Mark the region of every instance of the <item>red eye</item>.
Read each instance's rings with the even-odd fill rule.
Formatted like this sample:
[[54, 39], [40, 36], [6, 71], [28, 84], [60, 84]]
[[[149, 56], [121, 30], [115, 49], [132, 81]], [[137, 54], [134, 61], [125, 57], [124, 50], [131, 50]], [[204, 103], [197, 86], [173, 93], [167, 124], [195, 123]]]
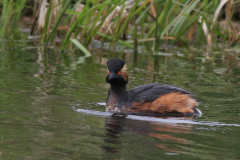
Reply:
[[108, 71], [108, 74], [110, 74], [110, 71]]
[[119, 71], [118, 74], [119, 75], [122, 73]]

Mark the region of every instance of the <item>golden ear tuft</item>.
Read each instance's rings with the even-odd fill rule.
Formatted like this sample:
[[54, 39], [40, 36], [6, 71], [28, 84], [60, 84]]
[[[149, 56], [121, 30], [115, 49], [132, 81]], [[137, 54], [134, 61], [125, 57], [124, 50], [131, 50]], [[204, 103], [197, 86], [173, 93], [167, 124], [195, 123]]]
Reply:
[[127, 69], [126, 63], [121, 70], [121, 72], [125, 72]]
[[121, 74], [125, 81], [128, 82], [128, 74], [126, 70], [127, 70], [127, 68], [126, 63], [121, 70]]

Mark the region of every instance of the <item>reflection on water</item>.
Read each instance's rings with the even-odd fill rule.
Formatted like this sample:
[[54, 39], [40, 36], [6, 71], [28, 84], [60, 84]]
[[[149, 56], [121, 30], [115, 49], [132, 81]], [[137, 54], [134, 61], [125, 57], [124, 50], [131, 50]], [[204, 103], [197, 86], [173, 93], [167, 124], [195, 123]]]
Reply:
[[[177, 153], [186, 154], [186, 152], [179, 150], [175, 149], [179, 147], [174, 147], [171, 145], [169, 145], [169, 142], [176, 144], [174, 145], [188, 144], [192, 143], [190, 140], [173, 135], [176, 133], [186, 134], [190, 134], [191, 132], [192, 126], [191, 124], [183, 126], [171, 124], [158, 124], [146, 122], [140, 124], [134, 120], [126, 119], [125, 117], [111, 116], [110, 116], [105, 118], [105, 129], [106, 131], [104, 141], [104, 145], [100, 146], [105, 152], [116, 153], [120, 153], [121, 151], [124, 135], [123, 137], [124, 132], [131, 131], [131, 132], [145, 136], [147, 136], [151, 138], [158, 139], [157, 141], [153, 142], [142, 142], [145, 143], [153, 143], [150, 145], [152, 145], [159, 148], [165, 152], [168, 153], [175, 154]], [[139, 141], [137, 142], [132, 142], [135, 143], [139, 143]], [[144, 140], [142, 138], [142, 140], [140, 142]]]
[[[240, 127], [240, 124], [235, 124], [219, 122], [209, 121], [201, 121], [196, 119], [199, 118], [194, 116], [192, 117], [176, 117], [158, 116], [160, 117], [153, 116], [155, 117], [149, 116], [142, 116], [130, 115], [126, 115], [128, 116], [124, 116], [124, 118], [129, 119], [141, 121], [145, 121], [149, 122], [160, 123], [175, 124], [180, 124], [197, 125], [216, 126], [231, 126]], [[94, 115], [98, 116], [111, 117], [112, 115], [112, 113], [108, 112], [104, 112], [91, 110], [81, 109], [76, 109], [77, 112]], [[75, 108], [74, 106], [73, 108]]]
[[[163, 152], [165, 156], [175, 156], [177, 155], [181, 157], [187, 156], [200, 157], [209, 159], [213, 158], [211, 153], [213, 149], [218, 153], [222, 150], [220, 146], [214, 144], [214, 146], [207, 144], [212, 141], [216, 142], [223, 138], [223, 136], [228, 133], [224, 133], [233, 130], [239, 130], [240, 126], [239, 124], [231, 124], [207, 121], [202, 121], [197, 119], [193, 117], [176, 117], [178, 118], [170, 117], [152, 117], [128, 115], [127, 117], [111, 116], [111, 113], [80, 109], [75, 110], [83, 114], [92, 115], [96, 116], [105, 117], [105, 135], [103, 139], [104, 143], [99, 146], [106, 154], [103, 158], [108, 158], [114, 156], [109, 153], [116, 155], [117, 157], [127, 152], [126, 149], [128, 150], [128, 154], [140, 154], [138, 150], [140, 146], [141, 147], [149, 147], [153, 149], [150, 151], [142, 151], [142, 157], [148, 158], [147, 154], [152, 153], [159, 153]], [[222, 136], [219, 135], [219, 129], [222, 133], [221, 132]], [[207, 131], [204, 134], [203, 130]], [[225, 129], [221, 128], [224, 127]]]
[[[190, 122], [194, 122], [194, 117], [179, 118], [184, 124], [179, 123], [175, 123], [172, 121], [172, 117], [158, 118], [162, 123], [159, 123], [159, 121], [139, 121], [138, 116], [134, 116], [129, 119], [127, 117], [111, 116], [107, 116], [105, 119], [105, 129], [106, 131], [104, 140], [105, 144], [100, 146], [105, 152], [114, 153], [118, 153], [123, 152], [122, 149], [125, 137], [124, 135], [129, 132], [144, 136], [143, 140], [137, 141], [133, 141], [133, 143], [147, 143], [155, 147], [157, 147], [164, 151], [166, 155], [176, 155], [181, 154], [188, 155], [192, 155], [192, 150], [191, 146], [194, 146], [196, 142], [189, 137], [196, 136], [197, 133], [195, 129], [196, 124]], [[206, 123], [202, 122], [198, 123], [202, 125], [206, 125], [210, 127], [214, 125], [223, 125], [215, 122], [208, 122]], [[202, 144], [197, 144], [208, 149], [209, 147]], [[235, 126], [232, 124], [224, 124], [227, 126]], [[155, 140], [148, 140], [150, 138], [157, 139]], [[236, 126], [240, 127], [240, 125], [235, 125]], [[203, 150], [199, 152], [204, 152]], [[139, 118], [142, 118], [141, 115]], [[176, 118], [174, 121], [176, 122]]]
[[[103, 146], [101, 146], [102, 149], [107, 152], [117, 153], [120, 152], [120, 148], [116, 146], [120, 146], [115, 144], [120, 144], [122, 143], [121, 136], [123, 129], [125, 125], [125, 121], [126, 121], [125, 117], [114, 116], [110, 116], [105, 119], [105, 129], [106, 131], [104, 141], [105, 142]], [[114, 145], [111, 145], [112, 144]]]

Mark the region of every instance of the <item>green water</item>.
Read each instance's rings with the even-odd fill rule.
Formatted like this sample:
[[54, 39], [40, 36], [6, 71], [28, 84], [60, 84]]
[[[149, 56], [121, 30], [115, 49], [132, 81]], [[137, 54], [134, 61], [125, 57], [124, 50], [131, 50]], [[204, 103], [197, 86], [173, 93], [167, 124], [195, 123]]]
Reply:
[[[131, 50], [124, 50], [117, 52], [99, 48], [91, 49], [92, 57], [84, 58], [80, 52], [71, 50], [61, 53], [59, 49], [47, 46], [37, 48], [28, 41], [23, 47], [22, 42], [16, 42], [11, 51], [4, 47], [0, 50], [0, 152], [0, 159], [106, 159], [211, 159], [240, 159], [240, 105], [240, 60], [239, 56], [240, 48], [231, 49], [222, 47], [200, 48], [195, 47], [183, 48], [171, 47], [167, 50], [163, 48], [161, 53], [154, 53], [142, 51], [135, 55]], [[201, 101], [200, 108], [204, 115], [196, 119], [184, 117], [177, 118], [171, 117], [150, 118], [122, 117], [112, 117], [105, 114], [97, 114], [106, 111], [104, 106], [109, 85], [105, 81], [106, 73], [106, 61], [114, 57], [120, 58], [126, 61], [130, 79], [128, 89], [143, 84], [157, 82], [172, 84], [194, 93], [196, 98]]]

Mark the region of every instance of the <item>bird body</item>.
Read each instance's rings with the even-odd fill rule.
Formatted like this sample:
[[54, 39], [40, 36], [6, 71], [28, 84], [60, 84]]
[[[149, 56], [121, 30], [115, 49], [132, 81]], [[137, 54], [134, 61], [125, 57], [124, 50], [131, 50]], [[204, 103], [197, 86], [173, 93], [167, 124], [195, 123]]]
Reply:
[[115, 59], [110, 59], [107, 63], [108, 70], [108, 74], [105, 80], [111, 85], [108, 94], [106, 105], [106, 110], [114, 113], [125, 114], [140, 114], [144, 115], [151, 114], [149, 115], [156, 114], [167, 115], [171, 114], [188, 115], [200, 115], [201, 111], [197, 109], [198, 103], [193, 97], [193, 95], [189, 92], [175, 86], [166, 84], [158, 83], [152, 83], [139, 86], [129, 90], [126, 89], [126, 85], [128, 82], [128, 75], [126, 70], [127, 68], [125, 62], [122, 60], [114, 58]]

